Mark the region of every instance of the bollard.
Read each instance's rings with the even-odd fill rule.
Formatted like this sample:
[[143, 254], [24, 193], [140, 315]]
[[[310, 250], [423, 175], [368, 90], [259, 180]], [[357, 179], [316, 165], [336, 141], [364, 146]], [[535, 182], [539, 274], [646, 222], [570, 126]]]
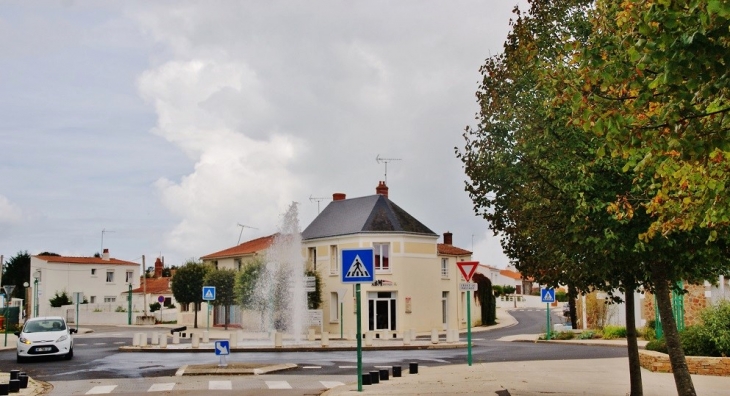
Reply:
[[151, 345], [158, 345], [159, 343], [159, 333], [155, 332], [154, 331], [151, 335]]
[[[0, 383], [0, 395], [5, 396], [7, 396], [9, 392], [9, 384], [5, 383]], [[369, 379], [369, 374], [368, 377]]]
[[208, 343], [210, 342], [209, 333], [207, 330], [205, 331], [203, 331], [203, 337], [202, 342], [204, 343]]
[[370, 385], [372, 384], [371, 379], [371, 377], [369, 373], [365, 373], [367, 374], [362, 374], [362, 385]]
[[135, 333], [133, 337], [133, 340], [132, 345], [136, 347], [140, 346], [140, 335], [139, 333]]
[[378, 384], [379, 382], [380, 375], [379, 371], [371, 371], [369, 372], [371, 379], [371, 383], [374, 384]]
[[139, 333], [140, 337], [140, 346], [144, 347], [147, 346], [147, 334], [145, 333]]
[[308, 341], [315, 341], [316, 337], [315, 336], [315, 329], [310, 329], [312, 328], [308, 329], [308, 335], [307, 337]]
[[161, 333], [163, 334], [159, 335], [159, 344], [160, 348], [166, 348], [167, 346], [167, 336], [165, 333]]
[[401, 366], [393, 366], [392, 369], [393, 373], [392, 373], [394, 378], [399, 377], [401, 377]]
[[9, 371], [10, 373], [10, 378], [11, 380], [16, 379], [16, 380], [20, 378], [19, 377], [20, 370], [14, 369]]
[[438, 329], [432, 329], [431, 336], [431, 343], [434, 344], [438, 344], [439, 340], [439, 338]]
[[19, 379], [10, 379], [9, 382], [8, 393], [18, 393], [20, 389], [20, 383]]
[[193, 333], [191, 334], [192, 338], [192, 348], [199, 348], [199, 344], [200, 342], [198, 333]]
[[412, 363], [409, 363], [409, 374], [418, 374], [418, 363], [414, 362], [410, 362]]
[[321, 346], [324, 347], [328, 347], [329, 343], [329, 332], [322, 332], [321, 337]]
[[373, 332], [369, 331], [368, 330], [365, 334], [365, 346], [372, 346], [373, 344]]
[[21, 372], [19, 376], [20, 386], [21, 389], [23, 389], [27, 388], [28, 382], [28, 377], [26, 373], [22, 372]]
[[275, 347], [277, 348], [281, 348], [283, 344], [283, 334], [280, 332], [275, 332], [274, 337], [275, 343]]
[[410, 345], [411, 343], [411, 338], [410, 331], [405, 331], [403, 334], [403, 345]]
[[381, 369], [379, 370], [380, 376], [380, 381], [385, 381], [389, 380], [389, 370], [387, 369]]
[[175, 344], [179, 344], [180, 342], [180, 333], [175, 333], [173, 334], [172, 343]]

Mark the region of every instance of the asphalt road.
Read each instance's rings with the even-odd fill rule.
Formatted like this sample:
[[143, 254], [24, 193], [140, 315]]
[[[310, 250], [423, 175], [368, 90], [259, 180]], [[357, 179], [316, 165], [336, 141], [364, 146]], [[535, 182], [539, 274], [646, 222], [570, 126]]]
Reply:
[[[110, 393], [142, 394], [156, 387], [162, 390], [172, 386], [177, 394], [195, 394], [203, 389], [217, 389], [216, 395], [226, 393], [227, 386], [238, 394], [260, 394], [267, 389], [277, 390], [276, 394], [291, 394], [304, 395], [319, 394], [328, 387], [356, 380], [356, 352], [314, 352], [234, 353], [228, 357], [228, 362], [295, 363], [299, 368], [266, 376], [226, 378], [204, 377], [174, 377], [175, 372], [185, 364], [219, 363], [219, 358], [212, 354], [196, 353], [152, 353], [118, 352], [121, 345], [131, 345], [132, 336], [139, 329], [102, 326], [93, 326], [94, 332], [75, 336], [75, 354], [73, 360], [45, 359], [19, 365], [15, 361], [15, 351], [0, 352], [0, 370], [21, 369], [35, 379], [50, 382], [55, 386], [52, 395], [84, 394], [96, 390], [97, 394]], [[495, 340], [508, 335], [542, 333], [546, 326], [546, 309], [510, 311], [519, 323], [515, 326], [483, 332], [473, 332], [472, 358], [474, 363], [487, 362], [533, 360], [587, 359], [626, 356], [626, 348], [522, 342], [504, 342]], [[401, 365], [406, 371], [410, 362], [417, 362], [422, 366], [435, 366], [467, 362], [467, 349], [444, 349], [438, 350], [390, 351], [364, 351], [363, 362], [366, 371], [383, 366]], [[554, 323], [560, 323], [562, 319], [554, 315]]]

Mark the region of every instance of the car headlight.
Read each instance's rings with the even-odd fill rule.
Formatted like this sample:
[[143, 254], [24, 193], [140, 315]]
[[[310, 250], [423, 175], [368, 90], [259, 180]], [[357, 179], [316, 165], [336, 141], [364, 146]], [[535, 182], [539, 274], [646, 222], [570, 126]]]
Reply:
[[63, 335], [58, 339], [57, 338], [56, 342], [60, 342], [64, 341], [68, 339], [68, 335]]
[[24, 344], [28, 345], [32, 344], [32, 341], [24, 337], [20, 337], [18, 341]]

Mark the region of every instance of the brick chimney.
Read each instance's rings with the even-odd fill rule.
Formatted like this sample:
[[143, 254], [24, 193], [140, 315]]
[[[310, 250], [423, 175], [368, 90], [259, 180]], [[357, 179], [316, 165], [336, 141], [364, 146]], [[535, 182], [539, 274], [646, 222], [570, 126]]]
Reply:
[[105, 249], [107, 248], [103, 249], [102, 258], [102, 260], [107, 261], [111, 260], [110, 259], [109, 249]]
[[452, 233], [448, 231], [443, 234], [443, 236], [444, 244], [448, 245], [452, 245]]
[[346, 198], [346, 194], [342, 193], [333, 193], [333, 201], [345, 200]]
[[376, 188], [376, 194], [379, 195], [384, 195], [387, 199], [388, 197], [388, 188], [384, 181], [379, 181], [379, 183], [377, 187]]
[[161, 258], [157, 258], [154, 267], [154, 278], [158, 278], [162, 277], [162, 272], [164, 264], [163, 263], [160, 259]]

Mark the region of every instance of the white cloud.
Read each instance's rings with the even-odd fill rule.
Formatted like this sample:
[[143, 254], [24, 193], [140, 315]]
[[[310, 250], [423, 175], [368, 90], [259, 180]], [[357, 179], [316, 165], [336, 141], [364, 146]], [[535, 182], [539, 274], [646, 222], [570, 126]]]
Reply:
[[9, 225], [20, 223], [23, 217], [23, 213], [19, 206], [14, 204], [4, 196], [0, 194], [0, 224], [4, 224]]

